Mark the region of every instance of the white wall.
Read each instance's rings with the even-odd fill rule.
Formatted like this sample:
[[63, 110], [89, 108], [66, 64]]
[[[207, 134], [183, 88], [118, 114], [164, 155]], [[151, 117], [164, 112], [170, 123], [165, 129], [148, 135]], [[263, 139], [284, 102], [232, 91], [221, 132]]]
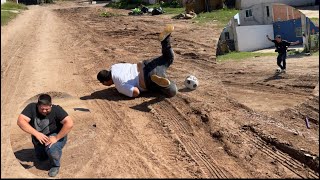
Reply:
[[[264, 3], [282, 3], [291, 6], [300, 6], [315, 5], [315, 1], [317, 0], [236, 0], [237, 2], [236, 1], [237, 7], [240, 3], [241, 5], [240, 9], [248, 8], [249, 7], [253, 5]], [[237, 8], [239, 8], [238, 6]]]
[[239, 51], [244, 51], [248, 52], [267, 48], [274, 46], [274, 43], [271, 42], [267, 40], [266, 35], [270, 35], [268, 36], [272, 39], [274, 39], [273, 26], [274, 25], [256, 25], [254, 26], [237, 26], [236, 29], [237, 36], [237, 40]]
[[7, 1], [5, 0], [1, 0], [1, 4], [5, 3]]

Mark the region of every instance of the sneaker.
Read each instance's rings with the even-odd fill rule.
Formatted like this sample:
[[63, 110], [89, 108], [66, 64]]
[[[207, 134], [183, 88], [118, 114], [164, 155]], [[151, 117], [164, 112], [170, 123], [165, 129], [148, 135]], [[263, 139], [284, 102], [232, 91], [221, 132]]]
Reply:
[[286, 69], [282, 69], [281, 71], [282, 73], [286, 73]]
[[151, 80], [158, 85], [162, 87], [168, 87], [170, 85], [170, 81], [166, 78], [162, 77], [159, 76], [154, 74], [154, 75], [151, 76]]
[[167, 24], [169, 25], [166, 25], [165, 29], [161, 32], [159, 36], [159, 40], [162, 41], [174, 31], [174, 26], [171, 24]]
[[52, 167], [49, 171], [48, 175], [51, 177], [55, 177], [59, 172], [59, 168], [61, 167]]

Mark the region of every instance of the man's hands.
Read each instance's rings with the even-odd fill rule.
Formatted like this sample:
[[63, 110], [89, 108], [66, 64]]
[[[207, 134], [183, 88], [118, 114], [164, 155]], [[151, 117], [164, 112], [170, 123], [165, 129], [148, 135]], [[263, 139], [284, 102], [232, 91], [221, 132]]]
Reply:
[[49, 148], [52, 148], [50, 147], [58, 141], [59, 140], [55, 137], [57, 136], [49, 136], [49, 137], [45, 135], [44, 134], [39, 132], [35, 137], [38, 139], [41, 144], [45, 144], [45, 146], [48, 146], [49, 144]]
[[50, 147], [58, 141], [58, 140], [56, 136], [49, 136], [49, 142], [48, 142], [44, 145], [47, 146], [49, 145], [49, 148], [52, 148]]
[[272, 41], [267, 34], [266, 36], [269, 41]]
[[49, 142], [49, 138], [45, 135], [42, 133], [38, 132], [35, 136], [39, 141], [41, 144], [45, 144]]

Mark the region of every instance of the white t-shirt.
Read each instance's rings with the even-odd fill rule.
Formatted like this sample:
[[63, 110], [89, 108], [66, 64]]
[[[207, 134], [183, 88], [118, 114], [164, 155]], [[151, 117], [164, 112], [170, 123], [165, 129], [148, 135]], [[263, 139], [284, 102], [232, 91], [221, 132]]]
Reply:
[[139, 74], [137, 68], [137, 64], [123, 63], [118, 63], [120, 64], [115, 64], [111, 66], [112, 78], [113, 81], [115, 86], [119, 93], [121, 93], [127, 96], [132, 97], [133, 95], [133, 91], [134, 87], [138, 87], [141, 91], [141, 89], [139, 85]]

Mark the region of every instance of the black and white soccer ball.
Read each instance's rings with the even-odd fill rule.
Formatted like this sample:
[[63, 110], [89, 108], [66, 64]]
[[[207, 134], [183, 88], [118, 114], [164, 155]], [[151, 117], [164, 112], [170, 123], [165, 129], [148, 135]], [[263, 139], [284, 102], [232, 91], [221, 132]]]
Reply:
[[191, 75], [190, 75], [188, 76], [187, 76], [184, 82], [185, 86], [189, 89], [193, 90], [197, 88], [199, 84], [198, 80], [195, 76]]

